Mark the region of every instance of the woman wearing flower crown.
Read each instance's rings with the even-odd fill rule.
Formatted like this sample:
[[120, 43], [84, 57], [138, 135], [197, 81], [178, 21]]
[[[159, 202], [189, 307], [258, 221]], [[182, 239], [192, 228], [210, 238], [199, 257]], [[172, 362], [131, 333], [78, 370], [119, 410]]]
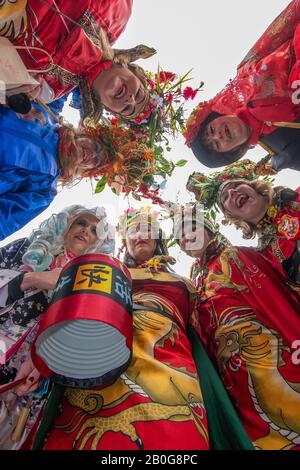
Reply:
[[[0, 252], [1, 261], [0, 316], [0, 341], [0, 449], [18, 449], [28, 435], [44, 403], [43, 396], [47, 394], [48, 382], [43, 382], [41, 388], [36, 391], [41, 380], [40, 375], [28, 357], [30, 345], [34, 338], [37, 324], [48, 304], [49, 297], [56, 284], [62, 267], [72, 259], [85, 253], [98, 252], [111, 253], [114, 249], [114, 230], [107, 223], [105, 209], [99, 208], [88, 209], [79, 205], [73, 205], [44, 221], [32, 234], [28, 239], [20, 239], [2, 248]], [[27, 406], [28, 397], [20, 397], [34, 390], [35, 394], [30, 396], [29, 418], [20, 431], [22, 409]], [[13, 388], [8, 383], [23, 379], [23, 384]]]
[[299, 53], [299, 31], [300, 4], [299, 0], [293, 0], [281, 14], [273, 22], [247, 55], [238, 68], [236, 77], [219, 93], [212, 99], [207, 102], [200, 103], [195, 109], [187, 122], [186, 141], [199, 161], [210, 168], [225, 166], [238, 160], [254, 145], [260, 144], [269, 151], [273, 168], [277, 170], [288, 168], [299, 170], [300, 166], [298, 137], [300, 124], [299, 89], [300, 68]]
[[217, 366], [222, 380], [232, 400], [242, 422], [252, 442], [257, 449], [267, 450], [300, 449], [300, 395], [299, 391], [300, 377], [297, 348], [300, 331], [299, 317], [300, 297], [289, 283], [286, 274], [282, 274], [279, 262], [277, 268], [257, 250], [251, 247], [234, 247], [221, 235], [216, 225], [209, 219], [202, 217], [190, 208], [185, 208], [180, 216], [174, 219], [174, 235], [182, 250], [195, 259], [191, 275], [200, 295], [198, 310], [200, 327], [198, 333]]
[[280, 268], [283, 275], [288, 274], [292, 285], [299, 290], [296, 286], [300, 281], [299, 273], [300, 257], [299, 249], [300, 231], [300, 210], [299, 187], [296, 191], [282, 187], [275, 187], [264, 178], [260, 179], [255, 172], [258, 166], [249, 160], [245, 160], [238, 163], [230, 165], [221, 173], [215, 173], [209, 176], [195, 173], [189, 177], [187, 188], [195, 194], [197, 201], [203, 203], [206, 209], [211, 209], [215, 204], [221, 210], [225, 217], [224, 224], [233, 224], [242, 230], [244, 238], [249, 239], [258, 236], [258, 248], [273, 264], [276, 270]]
[[74, 10], [74, 1], [58, 1], [45, 2], [41, 0], [19, 0], [15, 2], [2, 2], [0, 9], [0, 22], [1, 36], [8, 38], [18, 49], [19, 53], [27, 68], [34, 72], [35, 78], [41, 83], [29, 90], [21, 86], [12, 91], [16, 93], [29, 91], [32, 97], [40, 96], [49, 102], [67, 93], [79, 84], [91, 93], [94, 88], [96, 94], [102, 87], [101, 73], [115, 67], [115, 83], [106, 87], [105, 96], [117, 101], [119, 89], [123, 84], [128, 87], [128, 100], [131, 94], [135, 97], [139, 87], [143, 87], [138, 80], [129, 70], [123, 71], [121, 66], [113, 65], [114, 53], [110, 47], [123, 32], [131, 14], [132, 0], [117, 0], [100, 2], [93, 0], [86, 0], [82, 2]]
[[110, 185], [118, 184], [119, 191], [129, 191], [137, 188], [145, 176], [154, 174], [156, 165], [153, 150], [149, 148], [147, 136], [138, 136], [129, 129], [105, 126], [99, 126], [92, 130], [79, 130], [62, 125], [53, 125], [44, 110], [40, 110], [45, 121], [43, 125], [37, 118], [31, 121], [20, 118], [8, 107], [0, 105], [0, 130], [1, 134], [0, 153], [1, 170], [0, 181], [0, 240], [5, 238], [23, 226], [49, 206], [56, 194], [57, 184], [67, 185], [81, 178], [102, 176], [101, 184], [103, 188], [106, 182]]
[[9, 90], [8, 95], [17, 95], [18, 99], [10, 99], [9, 103], [15, 108], [24, 106], [24, 92], [31, 99], [38, 98], [47, 103], [57, 99], [79, 86], [82, 98], [83, 116], [90, 122], [97, 123], [104, 107], [110, 111], [129, 119], [133, 119], [143, 112], [149, 105], [149, 91], [146, 75], [142, 68], [134, 64], [135, 60], [151, 57], [156, 51], [152, 48], [140, 45], [128, 50], [120, 50], [112, 49], [112, 44], [117, 40], [124, 30], [131, 14], [132, 0], [119, 0], [107, 1], [85, 0], [75, 9], [72, 0], [46, 2], [42, 0], [19, 0], [15, 2], [2, 2], [0, 9], [0, 34], [11, 41], [18, 51], [26, 67], [39, 83], [35, 85], [25, 86], [20, 85]]
[[[91, 126], [97, 124], [104, 110], [135, 126], [147, 123], [151, 130], [158, 129], [163, 133], [163, 128], [170, 127], [179, 131], [183, 129], [184, 118], [181, 105], [177, 102], [195, 98], [197, 91], [188, 86], [182, 89], [182, 84], [187, 80], [177, 79], [175, 73], [159, 71], [157, 79], [135, 63], [138, 59], [151, 57], [157, 51], [144, 45], [139, 45], [128, 50], [114, 49], [110, 47], [123, 31], [131, 13], [132, 0], [120, 0], [106, 1], [86, 0], [80, 3], [80, 8], [74, 9], [72, 0], [46, 2], [42, 0], [18, 0], [13, 3], [3, 1], [0, 7], [0, 34], [12, 42], [27, 68], [39, 83], [35, 85], [13, 87], [14, 83], [10, 83], [7, 93], [7, 102], [17, 112], [27, 113], [30, 108], [30, 99], [37, 98], [46, 104], [68, 94], [73, 89], [79, 90], [81, 95], [75, 106], [81, 110], [82, 122]], [[10, 80], [15, 81], [15, 73]]]

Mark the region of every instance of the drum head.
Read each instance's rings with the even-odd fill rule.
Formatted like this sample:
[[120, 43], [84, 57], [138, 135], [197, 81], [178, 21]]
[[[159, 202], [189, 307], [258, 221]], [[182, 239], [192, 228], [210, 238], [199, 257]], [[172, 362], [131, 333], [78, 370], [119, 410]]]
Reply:
[[115, 328], [105, 323], [89, 320], [74, 320], [60, 323], [49, 328], [40, 335], [36, 342], [36, 352], [53, 372], [52, 379], [56, 382], [65, 385], [75, 387], [86, 388], [104, 385], [115, 380], [129, 365], [131, 356], [131, 352], [126, 343], [125, 337]]

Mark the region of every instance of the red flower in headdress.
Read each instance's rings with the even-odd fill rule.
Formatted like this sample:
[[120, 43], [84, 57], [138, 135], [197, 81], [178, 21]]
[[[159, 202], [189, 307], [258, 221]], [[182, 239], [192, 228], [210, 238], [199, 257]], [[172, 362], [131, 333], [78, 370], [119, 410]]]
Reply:
[[184, 134], [185, 139], [188, 146], [192, 146], [191, 145], [199, 130], [201, 125], [213, 110], [212, 108], [215, 101], [212, 100], [208, 102], [200, 102], [193, 111], [189, 117], [186, 123], [186, 131]]
[[190, 99], [191, 98], [193, 100], [197, 94], [198, 90], [188, 86], [183, 91], [183, 95], [186, 100]]
[[119, 125], [119, 121], [117, 117], [112, 117], [109, 119], [111, 123], [113, 126], [117, 126]]
[[159, 74], [159, 79], [160, 83], [168, 81], [171, 82], [173, 82], [176, 76], [174, 72], [161, 71]]
[[166, 100], [168, 103], [172, 103], [174, 98], [172, 94], [171, 93], [167, 95]]

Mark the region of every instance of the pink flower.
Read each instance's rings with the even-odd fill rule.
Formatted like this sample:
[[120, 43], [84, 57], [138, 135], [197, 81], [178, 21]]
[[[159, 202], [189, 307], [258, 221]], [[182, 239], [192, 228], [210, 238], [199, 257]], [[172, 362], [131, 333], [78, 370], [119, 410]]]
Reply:
[[191, 98], [193, 100], [197, 94], [198, 90], [195, 90], [191, 87], [186, 87], [183, 91], [183, 95], [186, 100], [190, 99]]
[[148, 119], [150, 117], [152, 110], [150, 107], [149, 109], [145, 111], [144, 116], [145, 119]]
[[166, 100], [168, 103], [172, 103], [174, 98], [172, 94], [171, 93], [167, 95]]
[[151, 89], [155, 89], [155, 85], [154, 81], [150, 80], [149, 83], [150, 90]]

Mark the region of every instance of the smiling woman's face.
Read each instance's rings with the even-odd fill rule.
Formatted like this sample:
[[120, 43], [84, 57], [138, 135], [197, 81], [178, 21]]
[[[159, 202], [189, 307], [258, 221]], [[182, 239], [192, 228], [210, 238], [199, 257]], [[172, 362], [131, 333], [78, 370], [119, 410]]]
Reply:
[[130, 255], [135, 261], [138, 265], [143, 263], [149, 260], [153, 257], [156, 247], [156, 239], [155, 234], [152, 233], [150, 227], [147, 226], [147, 224], [140, 224], [138, 223], [131, 226], [128, 230], [126, 234], [126, 246], [128, 251]]
[[264, 217], [269, 205], [269, 200], [267, 196], [264, 196], [259, 193], [251, 186], [245, 183], [234, 182], [232, 183], [228, 183], [223, 189], [220, 198], [221, 205], [231, 216], [240, 218], [247, 222], [256, 224]]
[[97, 240], [97, 234], [96, 229], [98, 221], [96, 217], [91, 214], [82, 214], [82, 216], [79, 216], [73, 223], [65, 236], [64, 244], [65, 248], [69, 250], [76, 256], [80, 256], [86, 253]]
[[99, 139], [80, 135], [76, 137], [77, 167], [82, 172], [93, 169], [99, 166], [103, 159], [102, 153], [103, 147]]
[[206, 125], [203, 135], [203, 142], [206, 147], [217, 152], [228, 152], [237, 148], [248, 141], [251, 133], [251, 129], [238, 117], [234, 115], [224, 115], [216, 118]]
[[126, 118], [133, 118], [139, 115], [145, 107], [148, 100], [149, 94], [138, 77], [129, 69], [118, 65], [114, 65], [109, 69], [101, 72], [93, 83], [93, 88], [99, 96], [102, 104], [111, 111], [115, 113], [120, 114]]

